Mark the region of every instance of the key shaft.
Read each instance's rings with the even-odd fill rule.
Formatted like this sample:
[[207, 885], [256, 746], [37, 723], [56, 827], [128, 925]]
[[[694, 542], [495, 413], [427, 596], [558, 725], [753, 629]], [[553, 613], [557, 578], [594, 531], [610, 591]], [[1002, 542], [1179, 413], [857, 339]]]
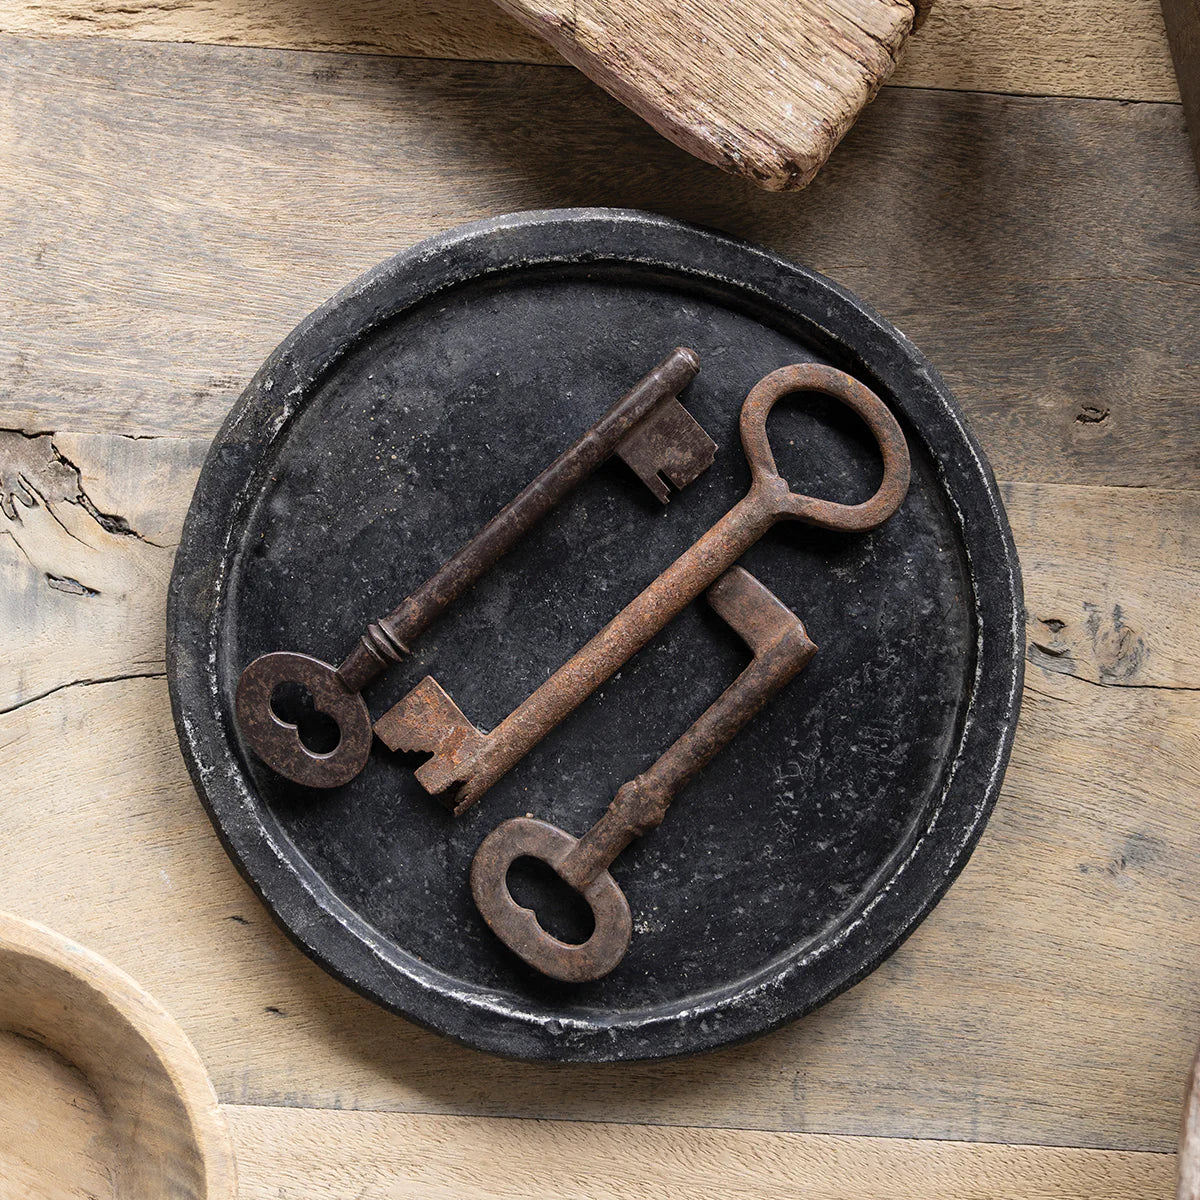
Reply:
[[488, 735], [455, 799], [455, 811], [460, 814], [474, 804], [531, 749], [739, 559], [777, 519], [753, 491], [648, 586]]
[[[387, 616], [370, 624], [357, 645], [338, 668], [338, 677], [349, 691], [359, 691], [391, 665], [408, 656], [412, 644], [442, 613], [471, 588], [551, 510], [621, 448], [624, 440], [665, 398], [677, 396], [699, 372], [699, 360], [692, 350], [677, 347], [578, 439], [561, 454], [427, 580]], [[669, 496], [664, 488], [655, 494], [665, 503]], [[708, 463], [716, 451], [710, 438]], [[694, 426], [692, 419], [680, 408], [683, 417]]]
[[[801, 622], [739, 566], [724, 574], [709, 590], [710, 602], [749, 642], [756, 657], [711, 706], [644, 772], [621, 786], [607, 811], [582, 838], [561, 866], [562, 879], [578, 890], [584, 889], [634, 841], [660, 824], [679, 790], [700, 772], [785, 685], [805, 667], [817, 651]], [[764, 607], [768, 603], [780, 609], [780, 618], [771, 638], [755, 637], [739, 619], [753, 603]], [[732, 618], [728, 609], [734, 605], [740, 610]]]
[[[717, 447], [676, 398], [699, 371], [699, 360], [692, 350], [677, 347], [642, 379], [389, 615], [371, 624], [338, 668], [308, 655], [283, 650], [263, 655], [243, 669], [234, 702], [239, 729], [252, 750], [276, 772], [306, 787], [333, 788], [351, 781], [366, 765], [372, 741], [371, 715], [360, 692], [386, 669], [406, 657], [414, 640], [473, 585], [557, 504], [614, 454], [622, 457], [663, 503], [669, 499], [665, 479], [683, 488], [711, 465]], [[338, 738], [332, 750], [318, 753], [305, 743], [299, 726], [281, 718], [271, 704], [281, 684], [306, 691], [316, 711], [336, 723]]]

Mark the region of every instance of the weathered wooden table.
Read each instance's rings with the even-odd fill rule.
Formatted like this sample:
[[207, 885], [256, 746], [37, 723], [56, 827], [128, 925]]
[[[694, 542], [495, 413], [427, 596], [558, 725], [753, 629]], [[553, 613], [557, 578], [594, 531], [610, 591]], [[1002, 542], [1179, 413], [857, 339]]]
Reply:
[[[1169, 1195], [1182, 1082], [1200, 1027], [1200, 413], [1200, 198], [1156, 0], [940, 0], [905, 65], [806, 193], [766, 196], [679, 153], [481, 0], [0, 2], [0, 308], [0, 480], [7, 494], [20, 471], [42, 485], [36, 506], [0, 507], [0, 907], [45, 922], [106, 955], [156, 994], [195, 1042], [229, 1111], [247, 1200], [430, 1196], [1152, 1197]], [[300, 317], [370, 264], [442, 227], [509, 209], [597, 203], [647, 207], [757, 239], [847, 284], [907, 331], [947, 375], [1002, 480], [1025, 571], [1030, 630], [1026, 702], [1005, 793], [969, 868], [918, 933], [872, 977], [813, 1017], [752, 1044], [689, 1061], [604, 1069], [550, 1069], [476, 1056], [374, 1008], [313, 967], [276, 929], [225, 857], [191, 788], [176, 745], [163, 674], [163, 608], [172, 552], [207, 440], [261, 359]], [[86, 500], [70, 503], [75, 470]]]

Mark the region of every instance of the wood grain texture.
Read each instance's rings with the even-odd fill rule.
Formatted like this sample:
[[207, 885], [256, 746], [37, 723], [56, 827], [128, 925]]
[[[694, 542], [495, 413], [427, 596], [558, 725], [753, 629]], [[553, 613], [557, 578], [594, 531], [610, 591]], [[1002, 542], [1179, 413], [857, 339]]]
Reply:
[[[87, 1188], [99, 1175], [105, 1182], [102, 1192], [118, 1200], [236, 1200], [236, 1174], [229, 1134], [209, 1080], [194, 1050], [170, 1016], [129, 977], [89, 950], [40, 925], [0, 911], [0, 1033], [14, 1035], [54, 1052], [86, 1081], [85, 1087], [61, 1070], [50, 1071], [51, 1091], [24, 1109], [26, 1137], [13, 1162], [0, 1158], [0, 1185], [7, 1200], [14, 1174], [31, 1199], [58, 1195], [98, 1200]], [[0, 1065], [18, 1076], [2, 1076], [5, 1107], [29, 1085], [28, 1071], [47, 1082], [46, 1064], [10, 1052], [0, 1057]], [[67, 1112], [74, 1100], [80, 1105], [78, 1118]], [[77, 1169], [74, 1179], [65, 1173], [73, 1165]]]
[[910, 0], [755, 0], [734, 5], [707, 0], [495, 0], [502, 7], [666, 137], [696, 157], [772, 191], [801, 189], [808, 184], [884, 81], [890, 77], [915, 19]]
[[1195, 597], [1200, 593], [1200, 507], [1195, 493], [1173, 493], [1149, 489], [1101, 490], [1073, 487], [1003, 485], [1002, 489], [1021, 557], [1027, 613], [1028, 658], [1041, 670], [1111, 686], [1200, 688], [1200, 645], [1196, 640]]
[[545, 1121], [486, 1120], [369, 1112], [321, 1112], [263, 1107], [227, 1106], [241, 1164], [241, 1200], [318, 1200], [353, 1196], [368, 1200], [462, 1200], [512, 1200], [548, 1196], [564, 1200], [621, 1200], [633, 1196], [672, 1200], [718, 1195], [735, 1200], [848, 1200], [871, 1196], [900, 1200], [1147, 1200], [1169, 1196], [1173, 1166], [1172, 1155], [889, 1139]]
[[419, 63], [367, 57], [10, 38], [0, 42], [0, 89], [12, 118], [0, 130], [0, 254], [5, 266], [0, 328], [0, 427], [209, 436], [268, 351], [309, 311], [374, 262], [454, 223], [521, 208], [606, 203], [654, 209], [759, 241], [835, 277], [900, 325], [943, 371], [1004, 478], [1032, 481], [1192, 487], [1200, 462], [1193, 366], [1200, 356], [1200, 198], [1179, 106], [1020, 99], [887, 89], [852, 130], [840, 152], [802, 197], [769, 196], [696, 162], [667, 144], [577, 74], [526, 67]]
[[4, 1200], [111, 1200], [117, 1161], [117, 1147], [112, 1125], [95, 1091], [81, 1072], [60, 1056], [27, 1038], [0, 1032], [0, 1074], [5, 1102], [0, 1107], [0, 1171]]
[[1048, 3], [1037, 0], [936, 0], [919, 34], [911, 39], [893, 82], [905, 86], [976, 90], [1012, 94], [1074, 96], [1118, 99], [1178, 101], [1178, 91], [1169, 71], [1170, 57], [1162, 20], [1153, 0], [1124, 0], [1119, 4], [1080, 0], [1069, 3]]
[[[15, 553], [0, 557], [0, 590], [8, 618], [0, 622], [0, 712], [79, 679], [99, 680], [137, 673], [161, 675], [165, 668], [161, 601], [169, 576], [184, 501], [199, 470], [203, 444], [180, 442], [175, 448], [195, 455], [187, 464], [176, 457], [156, 467], [134, 439], [102, 435], [25, 437], [0, 431], [0, 534]], [[80, 599], [92, 625], [89, 635], [64, 640], [62, 632], [81, 616]], [[169, 472], [170, 490], [157, 486], [142, 473], [157, 470]], [[81, 469], [90, 483], [81, 485]]]
[[[414, 56], [442, 59], [494, 60], [534, 63], [561, 61], [547, 45], [486, 0], [264, 0], [251, 4], [235, 0], [97, 0], [0, 0], [0, 31], [35, 36], [83, 36]], [[1076, 0], [1048, 5], [1041, 0], [937, 0], [919, 36], [911, 39], [893, 82], [907, 86], [1035, 95], [1055, 95], [1167, 101], [1179, 99], [1158, 0]]]
[[[1200, 670], [1177, 646], [1197, 643], [1200, 493], [1012, 484], [1004, 485], [1029, 588], [1031, 648], [1025, 709], [1004, 794], [970, 867], [927, 922], [880, 971], [812, 1017], [749, 1045], [690, 1060], [615, 1068], [560, 1069], [494, 1060], [451, 1045], [355, 997], [302, 956], [273, 925], [224, 855], [189, 784], [172, 727], [164, 680], [131, 663], [128, 679], [86, 684], [63, 653], [54, 691], [0, 715], [0, 771], [7, 791], [0, 903], [63, 929], [134, 973], [176, 1016], [197, 1045], [223, 1099], [240, 1103], [604, 1120], [676, 1125], [1046, 1143], [1170, 1151], [1196, 1028], [1200, 938], [1190, 898], [1200, 886], [1200, 832], [1184, 799], [1200, 788]], [[108, 496], [109, 516], [160, 511], [163, 545], [177, 540], [201, 442], [167, 438], [125, 439], [145, 466], [120, 463], [122, 484], [101, 479], [119, 454], [106, 436], [55, 434], [72, 447], [82, 493]], [[75, 607], [57, 610], [57, 639], [86, 658], [115, 617], [98, 616], [91, 596], [58, 592]], [[33, 514], [21, 509], [22, 528], [1, 514], [0, 563], [51, 599], [46, 573], [62, 577], [51, 556], [33, 565], [17, 546]], [[24, 660], [20, 637], [36, 605], [0, 611], [5, 637], [0, 679]], [[126, 602], [162, 629], [162, 578], [145, 572]], [[66, 498], [51, 503], [64, 524], [76, 522]], [[1047, 632], [1055, 621], [1069, 652], [1057, 653]], [[75, 553], [70, 545], [47, 543], [44, 554]], [[1144, 652], [1129, 656], [1130, 627]]]
[[1183, 104], [1187, 117], [1194, 160], [1200, 172], [1200, 0], [1160, 0]]

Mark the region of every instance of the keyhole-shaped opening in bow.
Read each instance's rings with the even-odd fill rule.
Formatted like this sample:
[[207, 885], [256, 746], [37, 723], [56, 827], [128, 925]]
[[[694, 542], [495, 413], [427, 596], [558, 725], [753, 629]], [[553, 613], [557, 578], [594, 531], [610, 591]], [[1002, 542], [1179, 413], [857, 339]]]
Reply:
[[567, 885], [547, 863], [533, 856], [522, 855], [510, 865], [507, 877], [509, 893], [517, 904], [534, 912], [542, 929], [560, 941], [572, 945], [579, 945], [588, 941], [595, 929], [594, 912], [584, 897]]
[[310, 692], [303, 684], [292, 682], [282, 682], [272, 692], [270, 703], [272, 710], [278, 719], [296, 728], [298, 737], [306, 749], [314, 754], [327, 754], [336, 749], [341, 739], [341, 731], [336, 721], [326, 713], [318, 709]]

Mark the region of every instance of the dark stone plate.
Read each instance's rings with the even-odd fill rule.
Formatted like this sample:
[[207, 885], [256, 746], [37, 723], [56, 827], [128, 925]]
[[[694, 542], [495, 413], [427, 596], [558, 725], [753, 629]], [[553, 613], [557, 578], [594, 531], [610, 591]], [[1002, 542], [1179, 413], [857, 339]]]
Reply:
[[[967, 860], [996, 799], [1016, 722], [1022, 681], [1023, 603], [1011, 536], [990, 470], [939, 376], [902, 334], [832, 282], [757, 248], [659, 217], [612, 209], [515, 214], [454, 231], [378, 265], [302, 323], [258, 372], [216, 438], [191, 505], [170, 591], [168, 663], [176, 723], [196, 786], [229, 853], [289, 935], [326, 969], [379, 1003], [466, 1044], [509, 1056], [571, 1060], [635, 1059], [694, 1052], [758, 1034], [811, 1010], [872, 971], [926, 915]], [[623, 782], [645, 768], [740, 671], [748, 654], [702, 603], [694, 604], [461, 819], [451, 817], [414, 782], [411, 763], [376, 744], [365, 772], [345, 788], [310, 792], [277, 778], [242, 747], [231, 713], [239, 671], [265, 650], [297, 649], [337, 663], [369, 620], [389, 610], [673, 345], [697, 350], [703, 369], [684, 401], [720, 445], [714, 467], [662, 509], [619, 460], [606, 465], [419, 641], [414, 658], [367, 693], [375, 716], [431, 672], [478, 726], [489, 729], [745, 492], [749, 479], [736, 428], [746, 391], [776, 366], [813, 358], [831, 362], [870, 384], [899, 416], [913, 451], [913, 486], [899, 513], [876, 533], [850, 537], [779, 524], [741, 561], [803, 618], [821, 653], [678, 799], [662, 827], [625, 852], [613, 869], [634, 911], [634, 943], [610, 977], [581, 987], [556, 984], [523, 967], [487, 930], [469, 898], [468, 866], [479, 841], [502, 819], [528, 812], [582, 834]], [[852, 501], [872, 492], [880, 472], [867, 436], [829, 404], [782, 404], [769, 425], [780, 467], [795, 489]], [[553, 925], [569, 932], [575, 911], [535, 877], [513, 881]]]

